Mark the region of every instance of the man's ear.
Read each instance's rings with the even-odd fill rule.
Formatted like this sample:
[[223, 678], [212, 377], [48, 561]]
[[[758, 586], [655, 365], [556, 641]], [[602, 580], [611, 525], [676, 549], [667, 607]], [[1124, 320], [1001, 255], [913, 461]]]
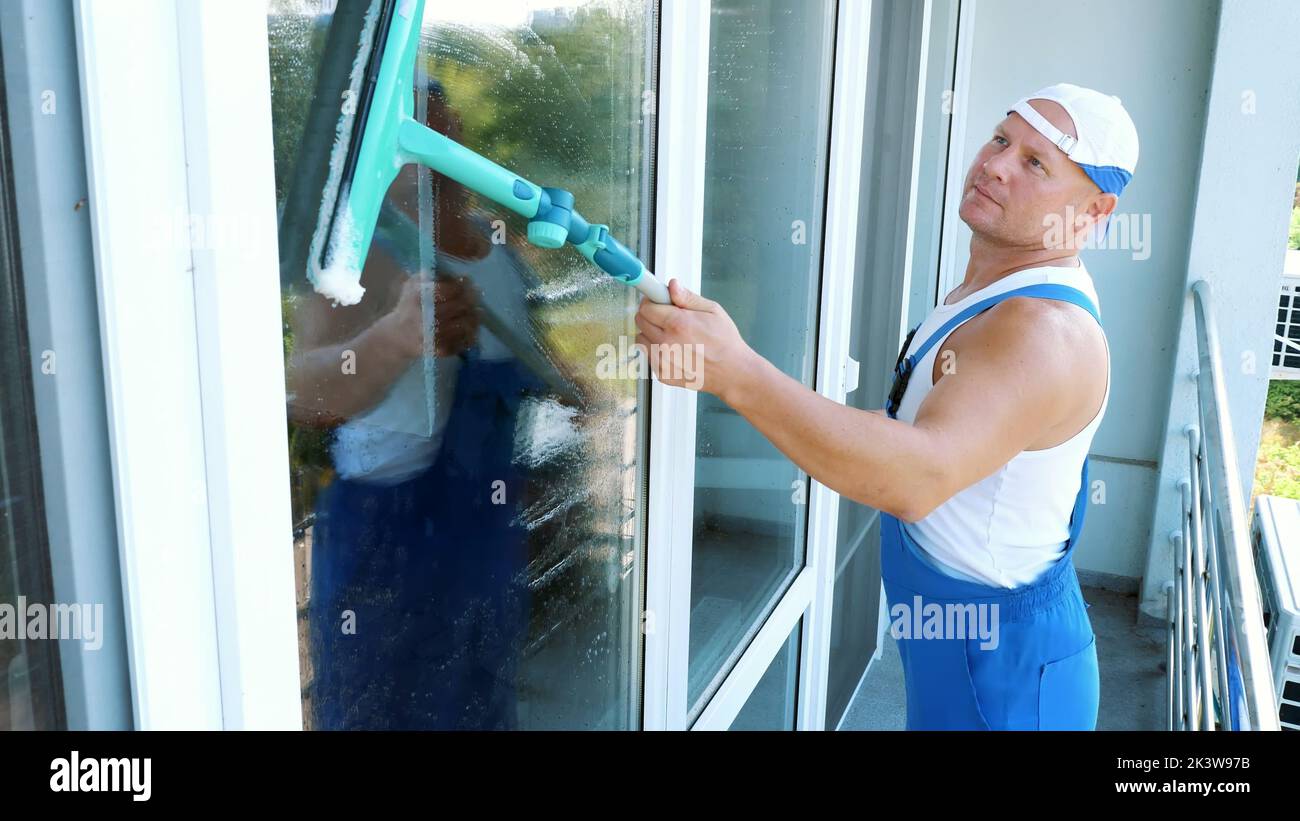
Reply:
[[1094, 195], [1087, 209], [1087, 213], [1097, 221], [1112, 214], [1117, 205], [1118, 198], [1115, 194], [1102, 192]]
[[1105, 222], [1107, 217], [1112, 213], [1117, 205], [1118, 199], [1116, 195], [1099, 191], [1085, 200], [1082, 207], [1075, 215], [1073, 227], [1076, 233], [1076, 237], [1087, 234], [1087, 232], [1094, 230], [1093, 226]]

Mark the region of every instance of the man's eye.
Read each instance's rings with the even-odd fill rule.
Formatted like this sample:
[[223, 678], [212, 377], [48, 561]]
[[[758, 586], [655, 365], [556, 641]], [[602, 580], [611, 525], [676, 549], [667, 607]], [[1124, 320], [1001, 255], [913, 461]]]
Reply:
[[996, 142], [1001, 142], [1005, 143], [1006, 141], [1003, 137], [996, 135], [991, 139]]
[[1042, 165], [1038, 158], [1034, 157], [1029, 161], [1036, 167], [1042, 167]]

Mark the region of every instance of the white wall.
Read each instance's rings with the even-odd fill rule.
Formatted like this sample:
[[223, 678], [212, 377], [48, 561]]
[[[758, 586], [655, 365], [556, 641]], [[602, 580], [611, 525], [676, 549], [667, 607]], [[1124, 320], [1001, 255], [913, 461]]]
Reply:
[[[1226, 0], [1221, 16], [1194, 211], [1194, 222], [1185, 287], [1202, 278], [1211, 284], [1218, 321], [1229, 416], [1232, 423], [1243, 499], [1250, 498], [1269, 374], [1276, 308], [1300, 142], [1300, 5], [1291, 0]], [[1196, 419], [1195, 388], [1188, 376], [1196, 367], [1195, 314], [1187, 291], [1177, 304], [1181, 315], [1166, 427], [1162, 439], [1157, 505], [1152, 519], [1150, 549], [1144, 576], [1142, 609], [1152, 615], [1164, 615], [1163, 583], [1173, 575], [1169, 532], [1180, 526], [1181, 504], [1176, 485], [1190, 473], [1183, 425]]]

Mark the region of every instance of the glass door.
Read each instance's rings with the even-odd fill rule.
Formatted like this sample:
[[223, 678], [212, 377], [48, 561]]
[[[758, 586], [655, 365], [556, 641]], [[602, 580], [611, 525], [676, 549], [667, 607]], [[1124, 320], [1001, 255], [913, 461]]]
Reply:
[[[714, 0], [708, 4], [664, 1], [661, 55], [659, 271], [723, 305], [754, 349], [803, 385], [837, 402], [844, 398], [866, 81], [866, 37], [870, 20], [863, 6], [824, 0]], [[655, 385], [651, 406], [646, 726], [668, 728], [819, 727], [823, 719], [838, 496], [800, 470], [742, 417], [713, 396]]]
[[[266, 704], [270, 720], [296, 709], [307, 728], [702, 728], [772, 724], [817, 727], [824, 707], [838, 497], [802, 473], [738, 416], [709, 398], [647, 381], [632, 363], [636, 295], [567, 250], [542, 251], [526, 242], [523, 221], [446, 178], [408, 165], [388, 191], [361, 277], [365, 297], [355, 306], [335, 306], [312, 289], [305, 274], [337, 139], [351, 139], [336, 127], [373, 1], [273, 0], [266, 18], [282, 334], [257, 346], [265, 361], [284, 362], [285, 478], [292, 501], [299, 691], [291, 704]], [[727, 307], [752, 345], [801, 383], [839, 402], [844, 396], [865, 90], [867, 15], [859, 5], [822, 0], [602, 0], [462, 6], [428, 0], [411, 87], [417, 119], [536, 183], [572, 190], [584, 215], [602, 221], [664, 278], [677, 278]], [[255, 598], [244, 564], [227, 563], [213, 580], [217, 601], [233, 600], [236, 619], [252, 618]], [[206, 321], [208, 300], [194, 299], [200, 359], [238, 340], [234, 313]], [[197, 154], [230, 120], [198, 118], [184, 133]], [[225, 283], [239, 258], [214, 255], [200, 283]], [[222, 396], [237, 375], [208, 369], [203, 395]], [[204, 442], [216, 455], [239, 445], [205, 425]], [[181, 30], [188, 40], [207, 38], [200, 15], [187, 15]], [[244, 522], [242, 499], [210, 514], [223, 522]], [[225, 462], [231, 480], [249, 479], [243, 454]], [[182, 91], [216, 80], [194, 67]], [[245, 690], [231, 683], [221, 699], [235, 702]]]
[[[814, 388], [819, 302], [821, 287], [836, 8], [832, 0], [714, 0], [711, 8], [701, 293], [725, 306], [751, 347], [803, 384]], [[689, 714], [693, 719], [703, 708], [805, 564], [809, 479], [739, 415], [710, 394], [698, 400], [688, 690]]]

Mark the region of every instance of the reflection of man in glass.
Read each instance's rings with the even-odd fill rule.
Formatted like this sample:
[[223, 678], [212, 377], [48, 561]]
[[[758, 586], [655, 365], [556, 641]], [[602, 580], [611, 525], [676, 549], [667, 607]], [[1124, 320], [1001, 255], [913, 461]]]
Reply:
[[[527, 588], [522, 583], [526, 544], [515, 518], [522, 480], [511, 459], [516, 410], [522, 393], [534, 386], [499, 342], [480, 330], [480, 291], [471, 281], [475, 268], [503, 260], [507, 251], [493, 247], [467, 212], [463, 188], [435, 176], [434, 195], [421, 205], [416, 167], [408, 165], [391, 188], [361, 280], [367, 295], [357, 306], [334, 307], [313, 292], [294, 311], [295, 349], [287, 364], [292, 418], [298, 423], [329, 427], [335, 477], [318, 498], [312, 544], [309, 619], [313, 717], [316, 728], [509, 728], [515, 725], [514, 669], [528, 614]], [[458, 140], [459, 123], [435, 82], [427, 94], [429, 126]], [[470, 277], [420, 276], [422, 262], [427, 270], [455, 261]]]

